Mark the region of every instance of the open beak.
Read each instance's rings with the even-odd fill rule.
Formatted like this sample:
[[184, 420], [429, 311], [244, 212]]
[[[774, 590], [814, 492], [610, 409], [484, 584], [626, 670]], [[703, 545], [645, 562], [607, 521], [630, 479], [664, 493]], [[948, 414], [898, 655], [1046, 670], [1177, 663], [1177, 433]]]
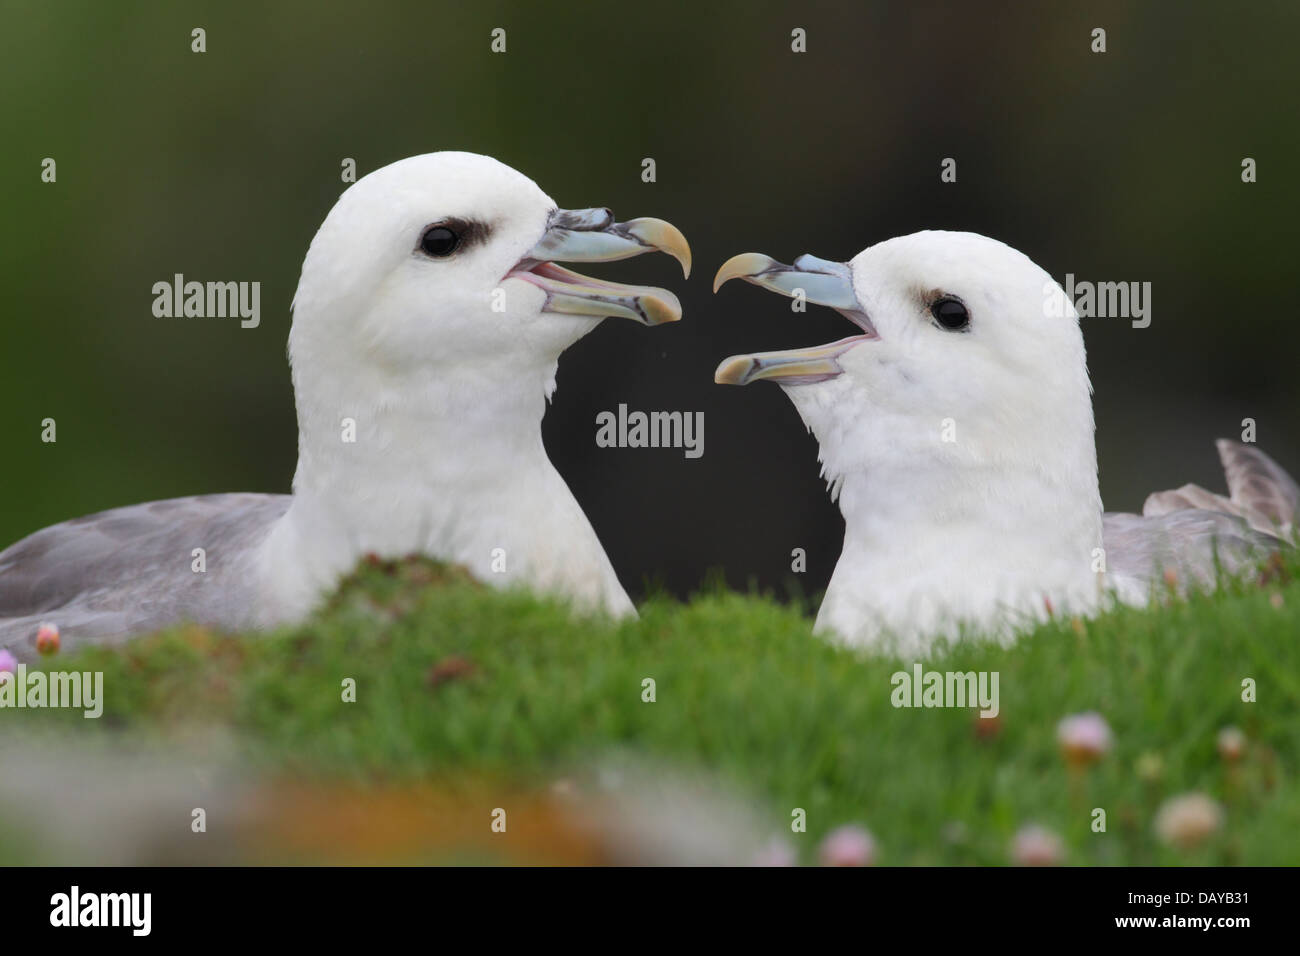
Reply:
[[786, 385], [812, 384], [836, 377], [843, 371], [837, 359], [861, 341], [879, 338], [854, 291], [849, 264], [824, 260], [809, 254], [799, 257], [793, 265], [785, 265], [763, 254], [747, 253], [732, 257], [719, 269], [714, 281], [714, 293], [728, 280], [738, 278], [790, 297], [802, 295], [805, 301], [834, 308], [861, 328], [862, 334], [812, 348], [767, 352], [733, 356], [723, 361], [715, 371], [715, 383], [743, 385], [762, 379], [771, 379]]
[[546, 292], [545, 312], [596, 317], [626, 317], [650, 326], [680, 320], [683, 311], [675, 294], [657, 287], [632, 286], [590, 278], [559, 266], [555, 262], [613, 261], [661, 250], [677, 259], [688, 277], [692, 256], [684, 235], [667, 221], [644, 217], [623, 223], [616, 222], [610, 209], [555, 210], [541, 239], [506, 276], [530, 282]]

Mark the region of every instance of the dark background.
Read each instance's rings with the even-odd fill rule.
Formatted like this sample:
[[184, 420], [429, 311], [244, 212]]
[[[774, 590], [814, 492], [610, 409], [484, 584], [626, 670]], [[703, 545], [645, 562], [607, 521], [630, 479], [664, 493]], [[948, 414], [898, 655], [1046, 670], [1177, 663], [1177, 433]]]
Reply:
[[[686, 594], [720, 566], [732, 585], [787, 586], [791, 548], [808, 549], [807, 593], [823, 588], [839, 551], [842, 523], [819, 478], [815, 445], [778, 387], [725, 388], [711, 383], [716, 362], [734, 352], [818, 344], [852, 331], [829, 309], [793, 316], [784, 300], [739, 283], [710, 294], [715, 268], [736, 251], [846, 259], [875, 241], [929, 227], [975, 230], [1020, 248], [1057, 278], [1153, 282], [1153, 325], [1141, 331], [1118, 319], [1084, 319], [1096, 404], [1103, 496], [1110, 510], [1139, 509], [1146, 492], [1190, 481], [1224, 487], [1211, 441], [1255, 417], [1261, 446], [1300, 474], [1299, 347], [1293, 232], [1299, 193], [1295, 3], [758, 4], [425, 3], [3, 2], [1, 46], [4, 331], [0, 334], [0, 547], [49, 523], [140, 500], [231, 490], [288, 491], [295, 462], [295, 420], [285, 352], [290, 303], [307, 243], [341, 190], [340, 161], [355, 157], [360, 175], [407, 155], [454, 147], [490, 154], [528, 174], [563, 206], [610, 205], [620, 217], [662, 216], [686, 231], [696, 259], [689, 283], [660, 255], [589, 270], [606, 277], [671, 286], [685, 304], [685, 321], [651, 331], [611, 319], [566, 354], [544, 428], [547, 445], [635, 596], [650, 577]], [[635, 409], [705, 411], [705, 457], [687, 461], [679, 450], [596, 448], [594, 416], [623, 402]], [[199, 280], [262, 281], [262, 324], [153, 318], [151, 285], [178, 272]], [[957, 158], [958, 183], [939, 182], [941, 158]], [[1258, 184], [1240, 182], [1242, 157], [1258, 160]], [[58, 444], [40, 443], [42, 418], [58, 420]], [[492, 28], [507, 29], [508, 53], [489, 52]], [[190, 53], [191, 28], [207, 29], [207, 53]], [[1108, 53], [1090, 53], [1092, 28], [1106, 28]], [[792, 28], [807, 29], [808, 53], [790, 52]], [[57, 159], [58, 183], [41, 183], [41, 159]], [[642, 158], [656, 158], [658, 182], [640, 181]]]

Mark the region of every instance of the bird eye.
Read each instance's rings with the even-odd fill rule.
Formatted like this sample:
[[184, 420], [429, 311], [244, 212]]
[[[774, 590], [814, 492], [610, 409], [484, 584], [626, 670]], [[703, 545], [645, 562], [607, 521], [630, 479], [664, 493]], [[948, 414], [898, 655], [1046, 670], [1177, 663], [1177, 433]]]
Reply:
[[456, 232], [444, 225], [436, 225], [427, 229], [421, 238], [420, 247], [423, 252], [432, 257], [443, 258], [450, 256], [459, 246], [461, 241], [460, 237]]
[[970, 325], [970, 317], [966, 307], [960, 300], [952, 296], [943, 296], [933, 302], [930, 308], [931, 313], [939, 325], [944, 329], [950, 331], [966, 331]]

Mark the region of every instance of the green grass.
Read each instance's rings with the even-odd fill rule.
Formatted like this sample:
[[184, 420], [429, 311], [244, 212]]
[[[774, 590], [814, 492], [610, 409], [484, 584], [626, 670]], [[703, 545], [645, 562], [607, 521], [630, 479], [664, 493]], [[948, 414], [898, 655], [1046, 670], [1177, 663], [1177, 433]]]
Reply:
[[[558, 604], [477, 586], [457, 573], [415, 561], [361, 567], [313, 622], [267, 636], [224, 636], [191, 627], [47, 662], [49, 667], [105, 671], [106, 700], [102, 721], [47, 710], [22, 720], [75, 723], [78, 732], [120, 738], [213, 722], [233, 729], [252, 762], [280, 774], [372, 781], [429, 780], [465, 774], [535, 787], [595, 753], [627, 752], [687, 769], [705, 768], [757, 798], [770, 812], [773, 832], [788, 831], [791, 807], [807, 810], [808, 834], [789, 837], [805, 862], [813, 860], [818, 837], [837, 825], [857, 821], [872, 830], [885, 864], [1004, 864], [1014, 831], [1034, 821], [1061, 835], [1071, 864], [1300, 864], [1300, 566], [1275, 568], [1270, 581], [1229, 584], [1216, 594], [1168, 599], [1149, 610], [1118, 609], [1090, 622], [1051, 621], [1008, 648], [967, 642], [931, 656], [928, 670], [999, 672], [1001, 716], [982, 722], [971, 709], [894, 709], [890, 676], [913, 661], [859, 654], [812, 637], [810, 617], [767, 597], [714, 590], [685, 604], [659, 597], [643, 605], [639, 621], [575, 620]], [[1185, 791], [1204, 791], [1225, 806], [1225, 826], [1193, 852], [1169, 849], [1156, 839], [1151, 823], [1162, 800]], [[1067, 771], [1054, 736], [1061, 717], [1090, 709], [1102, 713], [1114, 733], [1114, 748], [1086, 771]], [[1218, 756], [1215, 734], [1232, 724], [1250, 740], [1244, 759], [1232, 764]], [[1107, 833], [1091, 832], [1092, 808], [1107, 810]], [[1257, 703], [1242, 702], [1242, 679], [1257, 681]], [[356, 679], [357, 702], [341, 702], [341, 682]], [[642, 702], [642, 680], [656, 681], [656, 702]]]

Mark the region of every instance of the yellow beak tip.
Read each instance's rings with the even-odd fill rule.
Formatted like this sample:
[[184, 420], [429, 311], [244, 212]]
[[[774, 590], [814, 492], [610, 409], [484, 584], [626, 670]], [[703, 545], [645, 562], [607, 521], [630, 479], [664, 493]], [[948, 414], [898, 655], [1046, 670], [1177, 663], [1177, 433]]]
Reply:
[[715, 372], [714, 380], [716, 384], [727, 385], [741, 385], [745, 384], [746, 379], [753, 366], [753, 360], [746, 356], [733, 356], [723, 361], [718, 367]]
[[714, 294], [726, 282], [734, 278], [749, 278], [761, 272], [775, 261], [769, 257], [758, 253], [742, 253], [732, 257], [722, 264], [715, 276], [713, 286]]
[[692, 266], [692, 259], [689, 247], [684, 244], [680, 249], [672, 250], [667, 250], [679, 263], [683, 271], [683, 278], [688, 280]]
[[641, 301], [642, 307], [648, 320], [648, 324], [655, 326], [680, 321], [682, 313], [679, 305], [665, 301], [657, 296], [642, 296]]

